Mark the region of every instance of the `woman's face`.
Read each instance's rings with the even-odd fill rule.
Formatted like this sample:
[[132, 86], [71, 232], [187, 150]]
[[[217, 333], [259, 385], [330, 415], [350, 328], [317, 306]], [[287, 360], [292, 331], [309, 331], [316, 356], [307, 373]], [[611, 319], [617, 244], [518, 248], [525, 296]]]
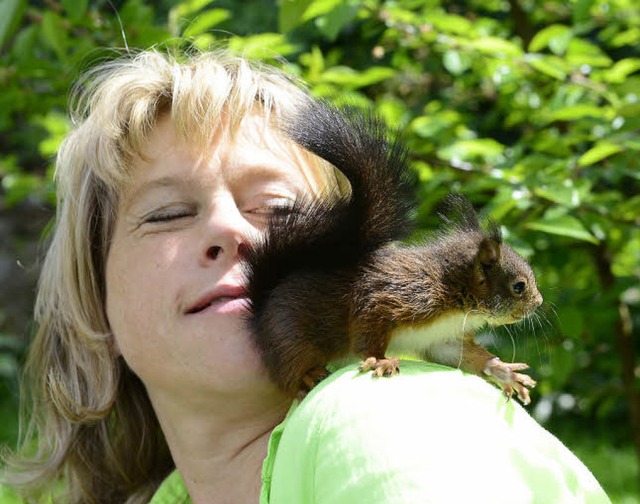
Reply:
[[157, 390], [172, 391], [178, 394], [215, 391], [235, 394], [244, 389], [257, 391], [256, 383], [271, 386], [244, 323], [247, 307], [240, 264], [243, 245], [251, 235], [263, 230], [270, 211], [309, 191], [308, 184], [299, 167], [303, 159], [297, 149], [285, 143], [256, 115], [249, 115], [234, 138], [223, 126], [213, 137], [211, 150], [204, 156], [178, 141], [172, 123], [167, 118], [160, 121], [142, 157], [133, 162], [133, 178], [119, 204], [114, 234], [107, 261], [107, 314], [120, 353], [152, 394]]

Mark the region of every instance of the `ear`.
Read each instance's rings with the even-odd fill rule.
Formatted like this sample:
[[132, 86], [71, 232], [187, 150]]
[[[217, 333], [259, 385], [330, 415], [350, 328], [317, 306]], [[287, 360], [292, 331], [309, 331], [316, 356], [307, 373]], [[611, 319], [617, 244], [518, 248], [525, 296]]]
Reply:
[[120, 351], [119, 345], [113, 333], [111, 333], [107, 340], [107, 343], [110, 355], [114, 358], [120, 357], [122, 354], [121, 349]]
[[501, 243], [492, 238], [484, 237], [480, 243], [475, 259], [475, 264], [476, 272], [480, 278], [484, 278], [490, 275], [490, 273], [493, 268], [500, 260], [500, 244]]

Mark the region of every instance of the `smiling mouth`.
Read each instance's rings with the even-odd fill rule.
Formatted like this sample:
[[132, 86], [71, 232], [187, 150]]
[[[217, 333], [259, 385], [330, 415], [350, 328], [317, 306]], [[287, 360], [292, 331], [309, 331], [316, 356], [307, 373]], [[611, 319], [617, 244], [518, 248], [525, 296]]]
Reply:
[[245, 301], [247, 298], [244, 296], [220, 296], [206, 303], [199, 305], [188, 310], [185, 314], [193, 314], [198, 313], [208, 308], [213, 305], [221, 304], [234, 301]]

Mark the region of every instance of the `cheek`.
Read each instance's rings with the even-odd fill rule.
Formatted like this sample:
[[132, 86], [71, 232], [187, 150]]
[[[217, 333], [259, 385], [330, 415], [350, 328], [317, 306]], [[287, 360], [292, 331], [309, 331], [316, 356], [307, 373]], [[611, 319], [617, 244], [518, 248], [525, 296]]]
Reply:
[[214, 272], [200, 270], [194, 263], [191, 244], [176, 242], [156, 243], [145, 250], [122, 246], [114, 241], [107, 261], [106, 276], [107, 291], [106, 302], [107, 314], [117, 347], [130, 368], [140, 377], [147, 387], [157, 386], [179, 388], [199, 386], [232, 389], [267, 381], [266, 372], [242, 316], [226, 316], [185, 317], [182, 309], [185, 305], [185, 299], [191, 299], [203, 289], [202, 278], [207, 275], [213, 283], [218, 279]]
[[123, 247], [115, 241], [110, 251], [106, 267], [106, 306], [107, 316], [118, 348], [131, 367], [154, 349], [153, 340], [157, 339], [160, 329], [165, 325], [168, 307], [169, 277], [161, 259], [157, 256], [146, 255], [132, 248]]

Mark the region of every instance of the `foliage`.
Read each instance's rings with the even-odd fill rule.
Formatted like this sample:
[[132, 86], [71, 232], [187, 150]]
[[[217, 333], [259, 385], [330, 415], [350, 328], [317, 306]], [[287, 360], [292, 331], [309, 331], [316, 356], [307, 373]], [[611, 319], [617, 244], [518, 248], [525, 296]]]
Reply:
[[540, 381], [532, 411], [552, 427], [586, 419], [601, 425], [609, 442], [622, 446], [633, 438], [640, 455], [640, 401], [638, 353], [640, 330], [640, 144], [640, 6], [630, 0], [476, 0], [445, 2], [441, 0], [310, 0], [252, 1], [166, 0], [156, 9], [142, 0], [115, 1], [119, 19], [108, 1], [49, 0], [38, 6], [23, 0], [5, 0], [0, 6], [0, 83], [4, 92], [0, 96], [0, 209], [27, 199], [52, 204], [51, 158], [68, 125], [64, 112], [68, 86], [79, 70], [116, 54], [113, 48], [123, 45], [123, 32], [129, 47], [226, 45], [249, 56], [278, 63], [305, 80], [316, 95], [373, 107], [405, 135], [418, 178], [419, 211], [416, 219], [422, 230], [435, 227], [437, 202], [450, 190], [463, 191], [490, 216], [503, 224], [507, 240], [532, 260], [548, 309], [531, 323], [491, 338], [503, 357], [531, 362], [533, 376]]

